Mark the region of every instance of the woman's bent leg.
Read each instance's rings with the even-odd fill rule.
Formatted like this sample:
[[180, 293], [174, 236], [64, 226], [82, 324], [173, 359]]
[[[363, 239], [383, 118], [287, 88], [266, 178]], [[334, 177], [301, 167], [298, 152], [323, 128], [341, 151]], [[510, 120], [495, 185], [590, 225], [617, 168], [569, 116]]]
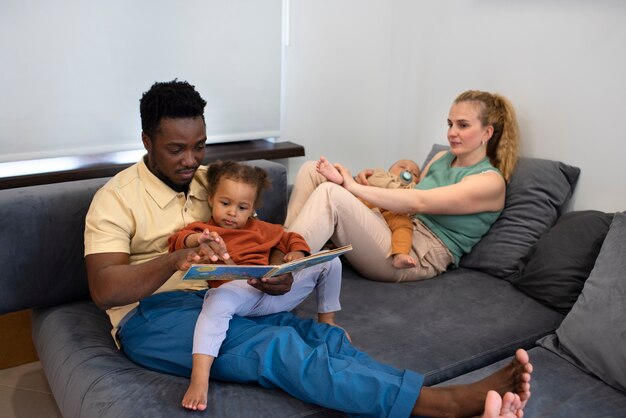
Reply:
[[313, 252], [319, 251], [329, 238], [338, 246], [353, 244], [354, 249], [345, 255], [354, 268], [363, 276], [372, 280], [387, 281], [411, 281], [434, 277], [446, 268], [432, 264], [441, 256], [447, 260], [452, 261], [448, 251], [438, 240], [413, 231], [413, 244], [409, 255], [418, 262], [415, 268], [398, 269], [392, 266], [393, 259], [388, 256], [391, 245], [391, 231], [379, 211], [370, 209], [353, 195], [341, 186], [328, 182], [320, 185], [315, 189], [291, 226], [290, 231], [299, 233], [304, 237]]
[[298, 216], [310, 196], [319, 185], [327, 181], [325, 177], [318, 173], [315, 167], [315, 161], [306, 161], [300, 168], [296, 177], [289, 201], [288, 206], [286, 219], [284, 223], [284, 227], [288, 228]]

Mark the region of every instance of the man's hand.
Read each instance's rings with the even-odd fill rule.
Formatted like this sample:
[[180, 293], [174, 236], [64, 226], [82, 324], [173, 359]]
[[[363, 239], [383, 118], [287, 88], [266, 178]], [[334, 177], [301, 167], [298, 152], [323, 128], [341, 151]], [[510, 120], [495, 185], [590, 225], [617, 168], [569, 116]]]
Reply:
[[258, 279], [249, 279], [247, 282], [248, 284], [261, 291], [270, 295], [282, 295], [290, 291], [293, 283], [293, 277], [291, 273], [287, 273], [282, 275], [273, 277]]
[[176, 269], [185, 271], [189, 269], [192, 264], [206, 264], [217, 263], [218, 261], [222, 261], [227, 264], [234, 264], [230, 258], [223, 240], [214, 231], [212, 234], [211, 239], [200, 244], [199, 246], [183, 250], [176, 251], [176, 253], [180, 255], [176, 262]]
[[[291, 273], [287, 273], [282, 275], [269, 278], [255, 279], [249, 279], [247, 283], [259, 290], [270, 295], [282, 295], [290, 291], [293, 283], [293, 277]], [[283, 252], [275, 248], [273, 248], [270, 253], [270, 264], [275, 265], [282, 264], [285, 256]]]

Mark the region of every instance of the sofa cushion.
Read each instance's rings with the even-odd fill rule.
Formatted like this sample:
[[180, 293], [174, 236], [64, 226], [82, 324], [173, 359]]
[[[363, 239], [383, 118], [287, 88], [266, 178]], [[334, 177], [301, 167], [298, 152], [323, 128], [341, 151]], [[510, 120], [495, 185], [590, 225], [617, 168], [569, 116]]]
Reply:
[[[524, 417], [568, 418], [577, 417], [623, 417], [626, 410], [626, 397], [624, 393], [607, 385], [599, 379], [584, 372], [559, 356], [541, 347], [536, 347], [528, 351], [534, 369], [531, 381], [531, 397], [524, 410]], [[509, 358], [443, 383], [439, 386], [471, 383], [483, 378], [500, 369], [510, 362], [513, 358]]]
[[35, 309], [33, 313], [33, 340], [46, 375], [61, 413], [65, 417], [238, 417], [320, 417], [341, 416], [322, 407], [301, 401], [278, 389], [268, 389], [256, 384], [246, 385], [211, 380], [208, 406], [205, 411], [188, 411], [182, 408], [181, 401], [189, 382], [187, 378], [170, 375], [146, 369], [130, 361], [115, 345], [110, 335], [111, 325], [106, 314], [98, 309], [92, 302], [82, 301], [53, 307]]
[[541, 236], [551, 228], [570, 200], [581, 169], [560, 162], [533, 158], [520, 158], [516, 168], [507, 187], [505, 206], [501, 214], [484, 237], [476, 244], [470, 252], [461, 258], [459, 266], [479, 270], [500, 278], [510, 279], [518, 270], [520, 259], [526, 255]]
[[[426, 385], [437, 383], [511, 355], [519, 347], [532, 347], [541, 336], [554, 332], [564, 317], [515, 289], [509, 282], [467, 269], [455, 269], [430, 280], [396, 283], [372, 281], [365, 279], [348, 266], [344, 266], [341, 295], [342, 310], [337, 314], [337, 322], [349, 332], [355, 346], [378, 360], [402, 369], [410, 369], [424, 374]], [[294, 311], [301, 316], [315, 318], [317, 312], [314, 294]]]
[[612, 220], [614, 214], [597, 211], [575, 211], [563, 215], [549, 232], [540, 238], [520, 264], [524, 267], [520, 275], [512, 278], [511, 282], [521, 291], [548, 306], [565, 314], [569, 311], [576, 301], [593, 267]]
[[594, 267], [577, 301], [554, 335], [541, 340], [540, 344], [585, 370], [595, 375], [608, 384], [626, 393], [626, 318], [626, 238], [626, 211], [615, 214], [608, 233], [598, 256]]

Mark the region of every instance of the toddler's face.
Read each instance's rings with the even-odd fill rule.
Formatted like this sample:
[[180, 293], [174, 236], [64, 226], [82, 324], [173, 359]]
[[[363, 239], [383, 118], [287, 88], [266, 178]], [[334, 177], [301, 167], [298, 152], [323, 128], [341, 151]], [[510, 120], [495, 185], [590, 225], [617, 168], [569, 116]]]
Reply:
[[212, 217], [215, 223], [223, 228], [236, 229], [243, 228], [254, 212], [254, 202], [256, 198], [257, 190], [255, 186], [245, 183], [236, 181], [226, 178], [222, 178], [219, 182], [214, 195], [209, 197], [209, 204], [212, 209]]
[[420, 170], [418, 166], [414, 161], [410, 160], [399, 160], [392, 165], [389, 171], [394, 175], [399, 176], [403, 171], [408, 170], [413, 176], [413, 181], [417, 183], [419, 180], [420, 174]]

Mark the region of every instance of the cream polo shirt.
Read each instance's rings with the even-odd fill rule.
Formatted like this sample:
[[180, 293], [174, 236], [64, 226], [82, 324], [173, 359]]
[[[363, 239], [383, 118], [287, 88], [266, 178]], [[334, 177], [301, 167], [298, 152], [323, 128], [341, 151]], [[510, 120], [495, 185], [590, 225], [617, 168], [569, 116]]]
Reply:
[[[143, 159], [138, 163], [120, 172], [105, 184], [95, 195], [87, 214], [84, 239], [85, 255], [112, 252], [122, 252], [130, 255], [130, 265], [138, 264], [155, 258], [168, 252], [168, 237], [188, 224], [197, 221], [207, 221], [210, 217], [210, 211], [207, 204], [206, 175], [206, 167], [202, 166], [198, 169], [190, 185], [188, 195], [174, 191], [154, 175], [148, 168]], [[199, 290], [207, 287], [205, 281], [181, 281], [182, 273], [177, 271], [155, 293], [173, 290]], [[139, 303], [134, 303], [129, 305], [111, 308], [106, 311], [113, 326], [112, 332], [114, 337], [119, 323], [124, 316]]]

